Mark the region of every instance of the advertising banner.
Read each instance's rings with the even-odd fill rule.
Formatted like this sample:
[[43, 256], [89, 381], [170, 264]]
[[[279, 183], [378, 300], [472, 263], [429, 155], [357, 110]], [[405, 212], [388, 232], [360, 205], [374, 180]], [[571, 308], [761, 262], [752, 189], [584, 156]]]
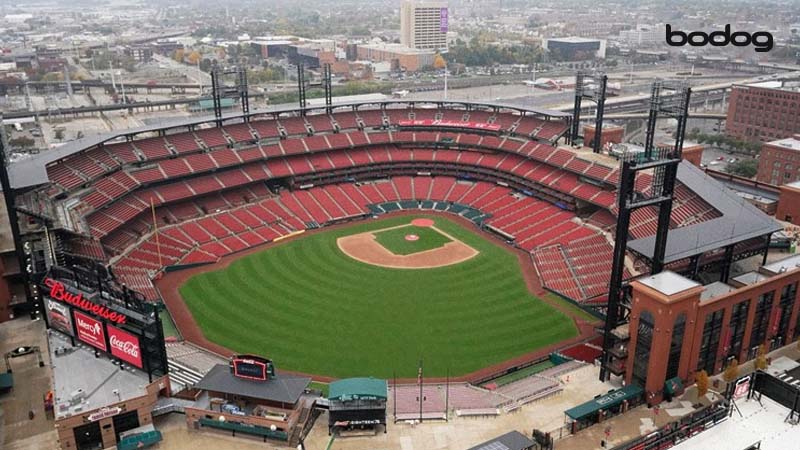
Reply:
[[440, 9], [440, 32], [445, 33], [449, 32], [448, 31], [448, 8], [445, 7]]
[[139, 339], [134, 335], [110, 325], [108, 325], [107, 330], [109, 337], [110, 351], [112, 355], [136, 367], [143, 368]]
[[45, 304], [47, 312], [47, 320], [51, 328], [74, 337], [70, 312], [70, 308], [64, 304], [47, 299], [45, 299]]
[[74, 316], [78, 339], [90, 345], [103, 351], [108, 351], [105, 342], [105, 335], [103, 330], [103, 326], [101, 322], [86, 315], [78, 311], [74, 311]]
[[467, 122], [444, 120], [433, 120], [427, 119], [425, 120], [399, 120], [398, 125], [402, 127], [417, 127], [421, 126], [430, 127], [443, 127], [464, 128], [482, 130], [497, 132], [501, 130], [501, 125], [491, 123]]

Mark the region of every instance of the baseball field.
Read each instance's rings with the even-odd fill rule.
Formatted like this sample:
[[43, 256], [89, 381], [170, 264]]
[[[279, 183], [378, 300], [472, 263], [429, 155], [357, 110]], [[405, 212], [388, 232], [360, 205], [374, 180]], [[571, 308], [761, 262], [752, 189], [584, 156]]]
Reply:
[[[577, 330], [571, 318], [530, 293], [523, 277], [516, 254], [482, 237], [479, 232], [438, 216], [427, 216], [430, 226], [412, 226], [410, 217], [400, 216], [309, 234], [237, 259], [226, 268], [194, 275], [180, 287], [179, 292], [206, 339], [236, 352], [257, 354], [274, 359], [277, 368], [333, 377], [366, 376], [415, 378], [419, 359], [424, 359], [425, 377], [466, 374], [577, 336]], [[442, 266], [418, 269], [404, 263], [401, 269], [369, 264], [347, 253], [342, 243], [349, 239], [357, 244], [359, 239], [377, 248], [355, 246], [361, 252], [379, 250], [377, 258], [406, 258], [414, 262], [430, 254]], [[448, 251], [458, 257], [447, 262]]]

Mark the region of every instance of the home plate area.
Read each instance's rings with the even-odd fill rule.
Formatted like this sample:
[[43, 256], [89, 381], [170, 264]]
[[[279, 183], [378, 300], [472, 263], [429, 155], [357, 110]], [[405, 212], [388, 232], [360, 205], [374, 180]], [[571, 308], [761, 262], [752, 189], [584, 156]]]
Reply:
[[433, 220], [420, 218], [413, 220], [407, 224], [337, 238], [338, 248], [348, 256], [361, 262], [382, 267], [405, 269], [424, 269], [441, 267], [457, 264], [475, 257], [479, 252], [456, 238], [437, 228]]

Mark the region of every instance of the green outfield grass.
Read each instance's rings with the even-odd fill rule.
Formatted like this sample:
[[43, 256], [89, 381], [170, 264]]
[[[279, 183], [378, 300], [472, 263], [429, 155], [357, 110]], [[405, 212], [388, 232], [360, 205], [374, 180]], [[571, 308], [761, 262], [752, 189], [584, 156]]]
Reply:
[[349, 258], [337, 248], [336, 239], [341, 236], [410, 223], [411, 217], [400, 217], [363, 222], [349, 227], [301, 237], [233, 262], [228, 268], [194, 276], [180, 287], [181, 295], [207, 338], [236, 352], [259, 354], [273, 359], [278, 368], [336, 377], [364, 376], [412, 378], [416, 376], [419, 358], [424, 358], [425, 376], [462, 375], [575, 336], [577, 331], [571, 319], [529, 293], [525, 285], [516, 255], [487, 241], [475, 232], [438, 216], [433, 218], [438, 228], [478, 250], [481, 254], [462, 263], [441, 268], [412, 270], [375, 267]]
[[[452, 240], [430, 227], [422, 227], [411, 225], [409, 226], [382, 231], [374, 233], [377, 242], [388, 250], [396, 255], [407, 255], [441, 247]], [[415, 241], [406, 240], [406, 236], [410, 234], [418, 235], [419, 239]]]
[[164, 309], [158, 313], [162, 321], [162, 329], [165, 337], [171, 337], [180, 338], [180, 335], [169, 312], [165, 309]]

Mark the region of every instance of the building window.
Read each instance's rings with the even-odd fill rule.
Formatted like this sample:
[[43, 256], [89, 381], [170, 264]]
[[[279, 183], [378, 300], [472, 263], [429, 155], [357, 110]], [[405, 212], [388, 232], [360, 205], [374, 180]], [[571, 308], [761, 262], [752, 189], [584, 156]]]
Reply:
[[726, 346], [728, 348], [726, 356], [738, 358], [742, 348], [744, 332], [745, 332], [750, 300], [746, 300], [733, 306], [729, 327], [729, 341]]
[[637, 341], [634, 354], [633, 373], [632, 372], [633, 381], [641, 386], [645, 386], [647, 377], [648, 365], [652, 343], [654, 320], [652, 314], [647, 311], [643, 311], [640, 316], [637, 333]]
[[773, 347], [778, 347], [785, 344], [789, 338], [788, 333], [789, 323], [797, 292], [797, 283], [793, 283], [783, 287], [781, 294], [779, 306], [780, 316], [777, 328], [777, 333], [774, 339]]
[[678, 375], [679, 366], [681, 357], [681, 353], [685, 328], [686, 315], [682, 312], [676, 319], [674, 323], [671, 339], [671, 342], [666, 375], [666, 379], [670, 379]]
[[759, 345], [765, 341], [768, 330], [774, 295], [774, 290], [761, 295], [758, 300], [756, 308], [752, 331], [749, 346], [751, 351], [755, 351]]
[[718, 351], [723, 321], [724, 310], [720, 310], [706, 315], [697, 365], [697, 371], [704, 370], [710, 375], [715, 373], [717, 351]]

